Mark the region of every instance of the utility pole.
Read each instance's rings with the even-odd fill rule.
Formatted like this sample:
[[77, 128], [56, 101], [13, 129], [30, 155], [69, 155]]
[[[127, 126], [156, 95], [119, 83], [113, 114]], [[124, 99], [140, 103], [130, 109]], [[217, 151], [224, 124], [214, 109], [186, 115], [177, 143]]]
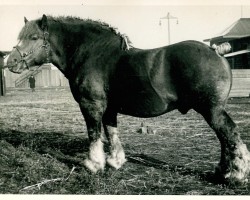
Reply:
[[178, 18], [176, 17], [171, 16], [169, 12], [168, 12], [167, 16], [160, 18], [159, 26], [160, 25], [161, 27], [161, 20], [166, 19], [168, 20], [168, 44], [170, 45], [171, 44], [170, 37], [170, 20], [172, 19], [176, 19], [177, 21], [176, 23], [178, 24]]

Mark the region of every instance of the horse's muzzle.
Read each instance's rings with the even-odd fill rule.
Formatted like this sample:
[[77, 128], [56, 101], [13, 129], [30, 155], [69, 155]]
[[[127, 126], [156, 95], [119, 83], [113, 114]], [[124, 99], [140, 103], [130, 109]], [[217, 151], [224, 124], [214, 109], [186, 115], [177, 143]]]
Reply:
[[12, 62], [10, 63], [6, 63], [8, 64], [4, 67], [6, 68], [10, 69], [8, 70], [14, 73], [16, 73], [20, 74], [22, 71], [23, 70], [19, 70], [23, 67], [21, 65], [23, 64], [15, 62], [14, 63]]

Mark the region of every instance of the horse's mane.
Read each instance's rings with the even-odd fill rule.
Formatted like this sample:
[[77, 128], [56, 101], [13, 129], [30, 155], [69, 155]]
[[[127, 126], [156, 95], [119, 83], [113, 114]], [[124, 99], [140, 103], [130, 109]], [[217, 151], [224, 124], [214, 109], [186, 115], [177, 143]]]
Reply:
[[[47, 16], [48, 20], [49, 23], [49, 21], [56, 22], [62, 24], [83, 24], [87, 24], [90, 26], [92, 26], [100, 29], [101, 30], [107, 30], [122, 38], [126, 44], [128, 48], [133, 48], [132, 43], [127, 35], [123, 34], [120, 32], [119, 32], [117, 28], [112, 26], [109, 24], [100, 20], [96, 21], [97, 20], [87, 19], [83, 19], [78, 17], [68, 16], [60, 16], [56, 17], [52, 16]], [[18, 39], [28, 38], [29, 35], [37, 33], [37, 28], [32, 25], [34, 24], [28, 23], [27, 23], [25, 27], [26, 28], [23, 28], [19, 34]], [[41, 19], [38, 19], [34, 21], [37, 22]]]

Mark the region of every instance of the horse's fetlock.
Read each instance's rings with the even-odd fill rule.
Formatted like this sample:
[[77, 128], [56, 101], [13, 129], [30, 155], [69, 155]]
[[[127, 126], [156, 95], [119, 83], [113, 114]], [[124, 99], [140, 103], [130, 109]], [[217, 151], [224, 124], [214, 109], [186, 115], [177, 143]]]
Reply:
[[119, 158], [110, 156], [107, 158], [107, 163], [112, 167], [116, 169], [117, 169], [121, 168], [123, 164], [128, 160], [124, 159], [126, 158], [124, 157]]
[[250, 154], [246, 146], [242, 141], [235, 146], [234, 150], [230, 152], [230, 155], [226, 157], [226, 160], [222, 163], [220, 163], [218, 168], [217, 169], [217, 173], [219, 172], [224, 178], [226, 180], [229, 182], [234, 182], [243, 183], [247, 182], [247, 177], [250, 172]]
[[103, 171], [104, 169], [104, 165], [100, 163], [95, 162], [89, 159], [85, 159], [83, 163], [83, 164], [89, 171], [93, 173], [97, 173], [99, 171]]

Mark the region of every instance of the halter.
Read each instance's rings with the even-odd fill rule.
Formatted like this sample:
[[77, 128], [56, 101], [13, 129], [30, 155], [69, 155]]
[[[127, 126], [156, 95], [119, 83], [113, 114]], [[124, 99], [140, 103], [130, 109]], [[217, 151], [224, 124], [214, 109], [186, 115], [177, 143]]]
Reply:
[[46, 61], [46, 63], [50, 63], [49, 52], [50, 48], [49, 50], [50, 45], [48, 41], [49, 33], [45, 31], [44, 33], [43, 31], [43, 36], [44, 40], [43, 41], [43, 45], [41, 45], [38, 49], [34, 49], [28, 52], [23, 52], [19, 49], [18, 45], [13, 47], [13, 48], [17, 50], [17, 51], [20, 55], [21, 59], [17, 62], [17, 64], [21, 62], [25, 63], [25, 64], [29, 71], [29, 66], [28, 66], [26, 61], [25, 59], [27, 56], [32, 54], [39, 49], [44, 48], [45, 51], [47, 56]]

